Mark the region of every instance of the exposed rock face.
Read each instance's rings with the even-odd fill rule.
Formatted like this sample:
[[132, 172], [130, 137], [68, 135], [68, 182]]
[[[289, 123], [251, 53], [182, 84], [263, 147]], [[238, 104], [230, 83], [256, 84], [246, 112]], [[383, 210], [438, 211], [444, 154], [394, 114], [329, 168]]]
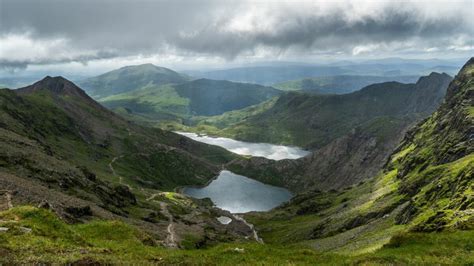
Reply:
[[390, 133], [385, 135], [383, 139], [377, 137], [376, 134], [359, 129], [355, 129], [349, 134], [333, 141], [329, 144], [307, 156], [297, 160], [291, 160], [271, 161], [264, 158], [256, 158], [236, 160], [228, 167], [233, 171], [245, 173], [257, 178], [261, 181], [275, 185], [284, 186], [295, 192], [300, 192], [314, 188], [321, 190], [340, 189], [356, 184], [375, 175], [382, 167], [393, 150], [397, 147], [410, 124], [408, 121], [402, 121], [395, 119], [394, 121], [397, 125]]
[[92, 211], [90, 207], [90, 206], [77, 207], [75, 206], [70, 206], [66, 208], [65, 207], [65, 211], [73, 217], [76, 218], [80, 218], [86, 216], [90, 216], [92, 215]]
[[372, 134], [358, 130], [334, 141], [313, 153], [311, 157], [303, 159], [303, 165], [305, 166], [302, 183], [304, 188], [316, 187], [322, 190], [339, 189], [356, 184], [377, 174], [384, 164], [391, 153], [399, 143], [410, 123], [398, 122], [402, 125], [393, 129], [393, 131], [383, 139], [379, 139]]

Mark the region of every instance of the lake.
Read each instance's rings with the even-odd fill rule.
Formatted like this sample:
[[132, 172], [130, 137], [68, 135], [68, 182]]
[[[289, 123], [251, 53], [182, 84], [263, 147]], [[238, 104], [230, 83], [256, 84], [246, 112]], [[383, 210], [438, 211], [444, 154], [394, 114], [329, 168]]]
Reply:
[[206, 186], [201, 188], [189, 187], [185, 187], [182, 192], [187, 195], [196, 198], [210, 198], [216, 206], [222, 209], [227, 210], [233, 213], [243, 213], [251, 211], [267, 211], [289, 200], [292, 196], [291, 192], [283, 188], [267, 185], [244, 176], [238, 175], [226, 170], [220, 172], [219, 176]]
[[275, 145], [266, 143], [254, 143], [239, 141], [233, 139], [220, 137], [212, 137], [204, 135], [199, 135], [195, 133], [185, 132], [177, 132], [176, 133], [190, 138], [194, 140], [208, 144], [219, 146], [237, 154], [254, 156], [263, 157], [270, 159], [276, 160], [289, 159], [297, 159], [305, 156], [309, 154], [310, 152], [297, 147], [279, 145]]

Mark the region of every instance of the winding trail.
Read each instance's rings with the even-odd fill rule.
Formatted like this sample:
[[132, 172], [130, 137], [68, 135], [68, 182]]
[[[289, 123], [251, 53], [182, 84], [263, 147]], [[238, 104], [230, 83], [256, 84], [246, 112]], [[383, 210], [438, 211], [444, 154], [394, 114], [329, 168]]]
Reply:
[[153, 194], [148, 198], [145, 200], [148, 201], [153, 200], [156, 196], [160, 195], [160, 193], [155, 193]]
[[[8, 190], [0, 190], [0, 210], [7, 210], [13, 208], [12, 199], [12, 195], [10, 191]], [[3, 201], [2, 199], [3, 197]]]
[[169, 211], [166, 203], [160, 201], [160, 205], [162, 213], [167, 217], [168, 217], [169, 223], [167, 227], [167, 232], [168, 234], [165, 240], [165, 245], [171, 248], [177, 248], [178, 246], [176, 242], [176, 234], [174, 229], [175, 225], [173, 221], [173, 218]]
[[130, 191], [134, 189], [129, 185], [124, 183], [123, 181], [123, 177], [118, 175], [117, 174], [113, 166], [113, 163], [117, 160], [125, 156], [123, 155], [118, 156], [114, 157], [108, 165], [113, 175], [119, 178], [119, 183], [120, 185], [124, 185], [128, 187]]
[[233, 214], [233, 217], [237, 220], [241, 221], [242, 222], [246, 225], [252, 230], [254, 239], [259, 243], [262, 244], [264, 244], [263, 239], [259, 237], [256, 230], [255, 229], [253, 224], [249, 223], [242, 217], [236, 214]]
[[13, 208], [12, 200], [11, 198], [11, 194], [8, 190], [5, 194], [7, 204], [7, 208], [9, 209]]
[[[168, 234], [165, 240], [164, 241], [164, 245], [171, 248], [178, 248], [178, 247], [177, 240], [176, 242], [177, 236], [175, 230], [175, 225], [173, 217], [169, 211], [168, 209], [168, 205], [164, 202], [160, 202], [161, 213], [168, 218], [167, 234]], [[154, 193], [149, 197], [145, 200], [148, 201], [152, 200], [157, 196], [161, 194], [159, 193]]]

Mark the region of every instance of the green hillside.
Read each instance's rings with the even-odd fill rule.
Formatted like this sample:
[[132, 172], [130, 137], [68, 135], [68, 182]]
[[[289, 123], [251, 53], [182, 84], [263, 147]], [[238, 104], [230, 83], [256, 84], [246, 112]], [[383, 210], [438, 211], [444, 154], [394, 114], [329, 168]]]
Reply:
[[[181, 250], [168, 249], [157, 246], [150, 240], [150, 236], [125, 223], [113, 221], [97, 221], [74, 225], [66, 224], [48, 211], [29, 207], [19, 207], [5, 212], [0, 212], [0, 216], [5, 222], [1, 225], [14, 228], [10, 232], [0, 234], [0, 262], [43, 263], [65, 263], [92, 264], [97, 263], [116, 264], [211, 265], [339, 265], [362, 264], [378, 265], [395, 264], [461, 264], [473, 261], [471, 240], [474, 236], [473, 231], [432, 233], [409, 233], [399, 235], [382, 248], [370, 253], [355, 255], [345, 255], [327, 252], [323, 253], [300, 245], [287, 245], [244, 243], [223, 244], [207, 249]], [[23, 233], [20, 228], [36, 226], [32, 233]], [[17, 218], [16, 222], [9, 222], [13, 218]]]
[[[0, 211], [12, 203], [16, 206], [24, 204], [41, 205], [52, 210], [67, 222], [90, 221], [94, 219], [118, 220], [134, 226], [152, 235], [154, 240], [169, 246], [192, 245], [197, 242], [206, 245], [213, 242], [242, 239], [251, 233], [242, 229], [223, 232], [222, 227], [215, 218], [223, 212], [210, 208], [209, 202], [191, 199], [168, 191], [184, 185], [203, 185], [216, 176], [221, 169], [221, 165], [237, 157], [219, 147], [202, 144], [173, 133], [151, 128], [145, 128], [129, 122], [101, 106], [74, 84], [60, 77], [47, 77], [33, 85], [16, 90], [0, 89]], [[168, 221], [173, 223], [174, 241], [166, 241]]]
[[122, 68], [105, 73], [96, 77], [89, 78], [80, 82], [79, 85], [86, 90], [88, 94], [97, 99], [141, 88], [147, 86], [156, 86], [173, 83], [181, 83], [190, 80], [187, 76], [166, 68], [156, 66], [152, 64], [142, 64], [144, 65], [130, 66], [122, 67]]
[[269, 108], [262, 106], [259, 112], [250, 116], [241, 115], [246, 118], [233, 124], [221, 122], [226, 115], [216, 118], [200, 120], [196, 128], [190, 128], [189, 130], [197, 131], [201, 130], [208, 133], [231, 137], [245, 141], [295, 145], [312, 149], [322, 147], [335, 139], [347, 134], [357, 127], [373, 119], [385, 116], [399, 118], [409, 121], [415, 121], [421, 117], [425, 117], [433, 111], [442, 100], [447, 86], [451, 79], [448, 75], [432, 73], [428, 76], [420, 78], [416, 84], [405, 84], [394, 82], [390, 82], [370, 85], [357, 92], [341, 95], [310, 95], [299, 92], [292, 92], [284, 94]]
[[[288, 204], [268, 213], [255, 213], [248, 216], [268, 243], [301, 243], [321, 251], [335, 251], [342, 254], [355, 254], [369, 252], [382, 248], [379, 252], [383, 252], [387, 248], [398, 248], [407, 252], [403, 257], [406, 263], [415, 263], [414, 258], [421, 249], [404, 249], [406, 239], [418, 234], [421, 238], [430, 237], [436, 238], [441, 236], [440, 232], [456, 232], [467, 237], [460, 241], [461, 250], [453, 253], [452, 258], [461, 255], [457, 252], [467, 252], [471, 254], [462, 260], [468, 263], [473, 261], [471, 248], [474, 225], [474, 215], [472, 211], [474, 207], [473, 181], [474, 171], [474, 149], [472, 143], [472, 130], [474, 122], [469, 110], [474, 105], [473, 90], [474, 59], [471, 59], [464, 67], [449, 86], [445, 103], [431, 116], [411, 130], [383, 168], [372, 180], [342, 191], [331, 191], [327, 192], [311, 191], [297, 196]], [[440, 258], [439, 263], [457, 264], [453, 261], [443, 261], [448, 258]]]
[[[201, 241], [192, 236], [185, 237], [181, 243], [182, 249], [164, 249], [151, 232], [126, 219], [83, 220], [84, 223], [67, 224], [49, 210], [27, 206], [14, 207], [0, 213], [1, 227], [9, 229], [0, 233], [0, 261], [7, 263], [142, 263], [208, 265], [306, 265], [323, 264], [327, 265], [344, 264], [379, 265], [396, 264], [441, 264], [456, 265], [473, 263], [474, 213], [473, 175], [474, 171], [474, 149], [472, 144], [474, 76], [474, 59], [471, 59], [449, 85], [444, 103], [433, 114], [410, 130], [382, 169], [369, 180], [342, 190], [321, 191], [313, 189], [299, 194], [288, 203], [268, 212], [244, 214], [245, 218], [256, 226], [258, 233], [264, 240], [264, 244], [252, 243], [243, 239], [228, 239], [222, 234], [216, 240], [217, 226], [212, 231], [210, 220], [206, 220], [206, 242], [211, 235], [215, 238], [212, 245], [201, 248]], [[193, 223], [179, 214], [197, 208], [203, 213], [206, 206], [175, 193], [164, 193], [156, 196], [164, 203], [176, 206], [172, 208], [177, 224], [184, 219], [183, 225]], [[9, 141], [9, 145], [25, 146], [25, 142]], [[14, 174], [23, 175], [22, 170], [14, 170]], [[62, 118], [51, 122], [61, 125]], [[23, 192], [19, 190], [13, 198], [21, 196]], [[16, 179], [10, 175], [4, 182]], [[35, 125], [40, 133], [44, 128]], [[152, 208], [153, 199], [147, 207]], [[31, 94], [32, 88], [24, 91]], [[231, 243], [220, 243], [225, 239]], [[32, 181], [25, 177], [25, 183]], [[130, 217], [138, 214], [130, 212]], [[57, 132], [55, 136], [63, 136]]]
[[213, 80], [201, 79], [173, 85], [172, 84], [159, 86], [153, 85], [148, 85], [132, 91], [106, 97], [99, 100], [103, 105], [111, 109], [124, 115], [128, 118], [139, 122], [155, 124], [159, 122], [174, 121], [181, 122], [186, 121], [196, 116], [201, 116], [218, 115], [225, 112], [243, 108], [260, 103], [280, 94], [281, 92], [273, 88], [259, 85]]

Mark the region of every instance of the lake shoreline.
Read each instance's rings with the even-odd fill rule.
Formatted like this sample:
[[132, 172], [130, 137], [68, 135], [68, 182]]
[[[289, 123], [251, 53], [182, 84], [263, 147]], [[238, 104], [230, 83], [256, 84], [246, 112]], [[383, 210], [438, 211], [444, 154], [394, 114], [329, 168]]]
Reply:
[[266, 184], [246, 176], [236, 174], [228, 170], [222, 170], [216, 178], [208, 182], [208, 185], [202, 186], [184, 186], [179, 188], [179, 192], [187, 196], [199, 199], [206, 198], [210, 198], [214, 205], [219, 208], [230, 212], [234, 214], [245, 213], [253, 211], [267, 211], [276, 207], [285, 202], [289, 201], [294, 195], [290, 191], [285, 188]]

